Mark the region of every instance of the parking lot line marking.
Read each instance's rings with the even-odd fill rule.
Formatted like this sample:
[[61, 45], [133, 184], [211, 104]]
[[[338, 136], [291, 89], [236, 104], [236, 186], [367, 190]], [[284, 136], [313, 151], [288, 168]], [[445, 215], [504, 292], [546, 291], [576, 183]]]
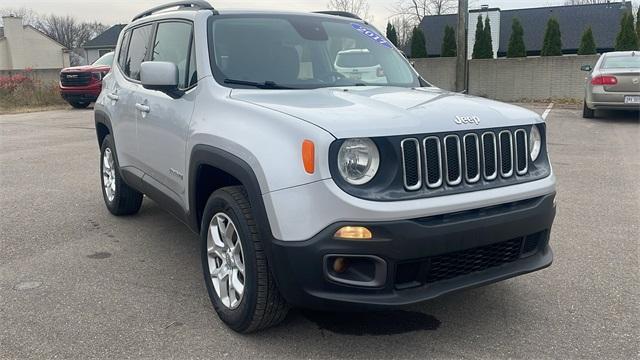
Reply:
[[546, 119], [553, 108], [554, 104], [555, 103], [549, 103], [548, 107], [546, 109], [542, 115], [542, 117], [545, 121]]

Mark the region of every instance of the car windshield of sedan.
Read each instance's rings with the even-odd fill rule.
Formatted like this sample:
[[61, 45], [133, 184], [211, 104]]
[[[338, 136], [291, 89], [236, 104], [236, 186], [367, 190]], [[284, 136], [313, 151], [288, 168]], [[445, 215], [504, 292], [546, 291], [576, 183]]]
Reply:
[[603, 69], [614, 69], [618, 68], [625, 69], [640, 69], [640, 54], [634, 56], [630, 55], [624, 56], [614, 56], [605, 58], [605, 60], [602, 66]]
[[114, 58], [114, 52], [109, 52], [101, 57], [95, 61], [92, 65], [99, 66], [101, 65], [112, 66]]
[[340, 86], [390, 86], [411, 87], [426, 86], [402, 54], [374, 28], [360, 21], [349, 19], [299, 15], [232, 14], [211, 17], [210, 24], [211, 64], [217, 81], [231, 87], [254, 87], [266, 89], [307, 89]]

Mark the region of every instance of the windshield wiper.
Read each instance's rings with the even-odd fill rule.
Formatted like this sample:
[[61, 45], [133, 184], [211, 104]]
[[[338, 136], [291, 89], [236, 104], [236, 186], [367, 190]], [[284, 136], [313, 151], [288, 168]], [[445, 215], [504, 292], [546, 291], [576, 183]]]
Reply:
[[232, 84], [239, 85], [250, 86], [262, 89], [296, 89], [296, 88], [284, 86], [278, 84], [273, 81], [257, 82], [240, 80], [232, 79], [225, 79], [224, 82], [226, 84]]

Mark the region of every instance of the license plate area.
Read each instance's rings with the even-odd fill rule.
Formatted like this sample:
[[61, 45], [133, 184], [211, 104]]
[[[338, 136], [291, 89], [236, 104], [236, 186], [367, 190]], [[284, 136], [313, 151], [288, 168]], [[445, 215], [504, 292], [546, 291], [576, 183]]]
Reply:
[[625, 104], [640, 104], [640, 96], [625, 96]]

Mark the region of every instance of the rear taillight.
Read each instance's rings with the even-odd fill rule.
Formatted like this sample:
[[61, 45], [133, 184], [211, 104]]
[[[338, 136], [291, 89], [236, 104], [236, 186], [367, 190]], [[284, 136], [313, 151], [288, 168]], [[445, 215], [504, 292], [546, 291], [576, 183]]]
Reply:
[[606, 86], [617, 85], [618, 81], [616, 77], [615, 76], [607, 75], [601, 75], [593, 78], [591, 82], [592, 85], [602, 85]]

